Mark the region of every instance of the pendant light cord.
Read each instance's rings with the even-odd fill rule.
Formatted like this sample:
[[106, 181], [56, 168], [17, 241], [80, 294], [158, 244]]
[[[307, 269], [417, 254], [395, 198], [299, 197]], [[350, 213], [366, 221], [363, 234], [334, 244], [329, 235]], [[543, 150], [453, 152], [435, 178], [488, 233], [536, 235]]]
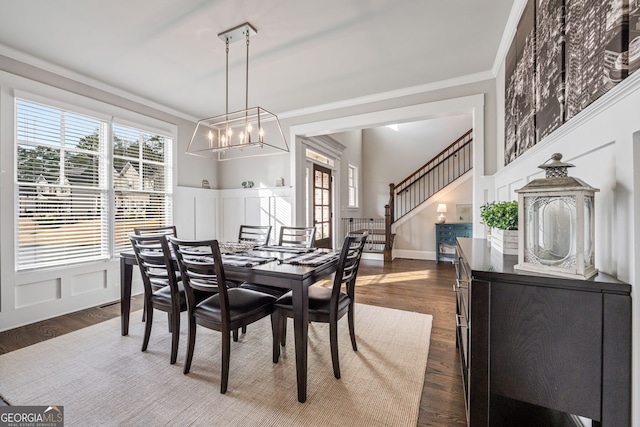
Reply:
[[246, 94], [245, 109], [248, 110], [248, 84], [249, 62], [249, 46], [250, 42], [249, 37], [249, 28], [247, 28], [246, 31], [246, 83], [245, 81]]
[[225, 109], [227, 117], [229, 112], [228, 106], [228, 102], [229, 98], [228, 90], [229, 84], [228, 86], [229, 78], [229, 37], [227, 37], [226, 40], [226, 111]]

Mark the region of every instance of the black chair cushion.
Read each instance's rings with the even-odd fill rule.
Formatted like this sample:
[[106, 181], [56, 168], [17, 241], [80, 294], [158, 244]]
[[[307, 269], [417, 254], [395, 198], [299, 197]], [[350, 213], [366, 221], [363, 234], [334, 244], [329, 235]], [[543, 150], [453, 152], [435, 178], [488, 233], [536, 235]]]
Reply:
[[244, 289], [248, 289], [268, 294], [276, 297], [276, 298], [280, 297], [288, 291], [286, 288], [281, 288], [263, 285], [254, 284], [252, 283], [244, 282], [239, 286]]
[[[167, 307], [171, 307], [171, 293], [170, 288], [168, 285], [154, 292], [151, 298], [154, 304], [161, 305]], [[182, 282], [178, 282], [178, 288], [180, 300], [180, 311], [186, 311], [187, 309], [186, 299], [185, 292]], [[212, 295], [211, 293], [194, 290], [194, 294], [197, 301], [201, 301]]]
[[[314, 311], [329, 314], [330, 302], [332, 289], [321, 286], [314, 286], [316, 285], [308, 287], [309, 311]], [[292, 308], [292, 290], [283, 295], [276, 301], [275, 306], [279, 308], [288, 309]], [[340, 311], [348, 306], [351, 301], [347, 294], [341, 292], [338, 303], [338, 311]]]
[[[274, 304], [276, 297], [264, 293], [242, 288], [232, 288], [227, 290], [229, 304], [230, 318], [231, 322], [245, 317], [249, 317], [255, 313], [262, 310], [267, 306]], [[220, 305], [220, 299], [218, 293], [198, 304], [193, 313], [194, 317], [201, 318], [218, 323], [222, 323]]]

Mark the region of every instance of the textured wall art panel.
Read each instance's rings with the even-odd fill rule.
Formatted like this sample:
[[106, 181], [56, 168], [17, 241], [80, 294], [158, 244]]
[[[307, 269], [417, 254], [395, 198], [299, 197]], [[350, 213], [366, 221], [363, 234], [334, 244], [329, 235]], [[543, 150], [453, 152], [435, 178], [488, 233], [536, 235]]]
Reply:
[[536, 144], [535, 133], [535, 116], [536, 94], [535, 69], [535, 0], [529, 0], [517, 26], [515, 40], [509, 51], [509, 68], [505, 80], [505, 93], [507, 98], [505, 104], [511, 122], [506, 130], [509, 149], [505, 153], [505, 163], [509, 162]]
[[565, 29], [567, 43], [566, 62], [566, 106], [567, 120], [573, 117], [621, 81], [628, 76], [628, 0], [566, 0]]
[[564, 0], [538, 0], [536, 11], [536, 86], [537, 90], [536, 105], [536, 141], [542, 140], [560, 126], [565, 121], [564, 110], [564, 64], [565, 46], [563, 20]]
[[517, 28], [515, 37], [505, 59], [505, 166], [549, 135], [640, 67], [640, 0], [528, 0]]
[[640, 68], [640, 0], [630, 0], [629, 9], [629, 72], [630, 74], [636, 71]]

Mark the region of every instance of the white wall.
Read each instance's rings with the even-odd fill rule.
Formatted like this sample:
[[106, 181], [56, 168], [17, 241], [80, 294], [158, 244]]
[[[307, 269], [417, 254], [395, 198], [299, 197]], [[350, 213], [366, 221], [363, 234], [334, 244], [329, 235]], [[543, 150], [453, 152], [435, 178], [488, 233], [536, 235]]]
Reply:
[[[570, 175], [580, 178], [590, 185], [600, 189], [595, 198], [596, 231], [595, 236], [595, 261], [598, 269], [632, 285], [633, 300], [632, 305], [633, 354], [632, 358], [633, 426], [640, 426], [640, 299], [635, 296], [640, 270], [635, 267], [640, 260], [640, 198], [636, 195], [640, 184], [640, 122], [638, 114], [640, 110], [640, 73], [635, 73], [538, 144], [495, 174], [495, 199], [516, 199], [514, 191], [532, 180], [541, 176], [541, 171], [537, 167], [557, 152], [564, 154], [562, 159], [577, 166], [569, 169]], [[501, 134], [498, 140], [499, 158], [504, 150], [504, 138]], [[504, 67], [496, 83], [499, 87], [504, 85]], [[500, 109], [498, 117], [504, 117]]]
[[397, 184], [426, 163], [470, 129], [472, 128], [471, 114], [467, 114], [415, 122], [398, 124], [398, 131], [386, 126], [363, 130], [363, 195], [363, 213], [365, 217], [383, 218], [385, 214], [384, 207], [389, 202], [389, 183]]

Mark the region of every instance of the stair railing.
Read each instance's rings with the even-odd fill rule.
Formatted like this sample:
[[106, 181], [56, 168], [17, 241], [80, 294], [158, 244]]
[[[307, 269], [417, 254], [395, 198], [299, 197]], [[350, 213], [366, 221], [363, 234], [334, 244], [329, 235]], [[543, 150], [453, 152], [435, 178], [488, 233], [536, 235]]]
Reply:
[[393, 241], [391, 230], [391, 225], [417, 207], [423, 202], [473, 168], [473, 141], [472, 128], [429, 161], [398, 184], [390, 183], [390, 191], [389, 202], [385, 207], [385, 259], [390, 258]]

